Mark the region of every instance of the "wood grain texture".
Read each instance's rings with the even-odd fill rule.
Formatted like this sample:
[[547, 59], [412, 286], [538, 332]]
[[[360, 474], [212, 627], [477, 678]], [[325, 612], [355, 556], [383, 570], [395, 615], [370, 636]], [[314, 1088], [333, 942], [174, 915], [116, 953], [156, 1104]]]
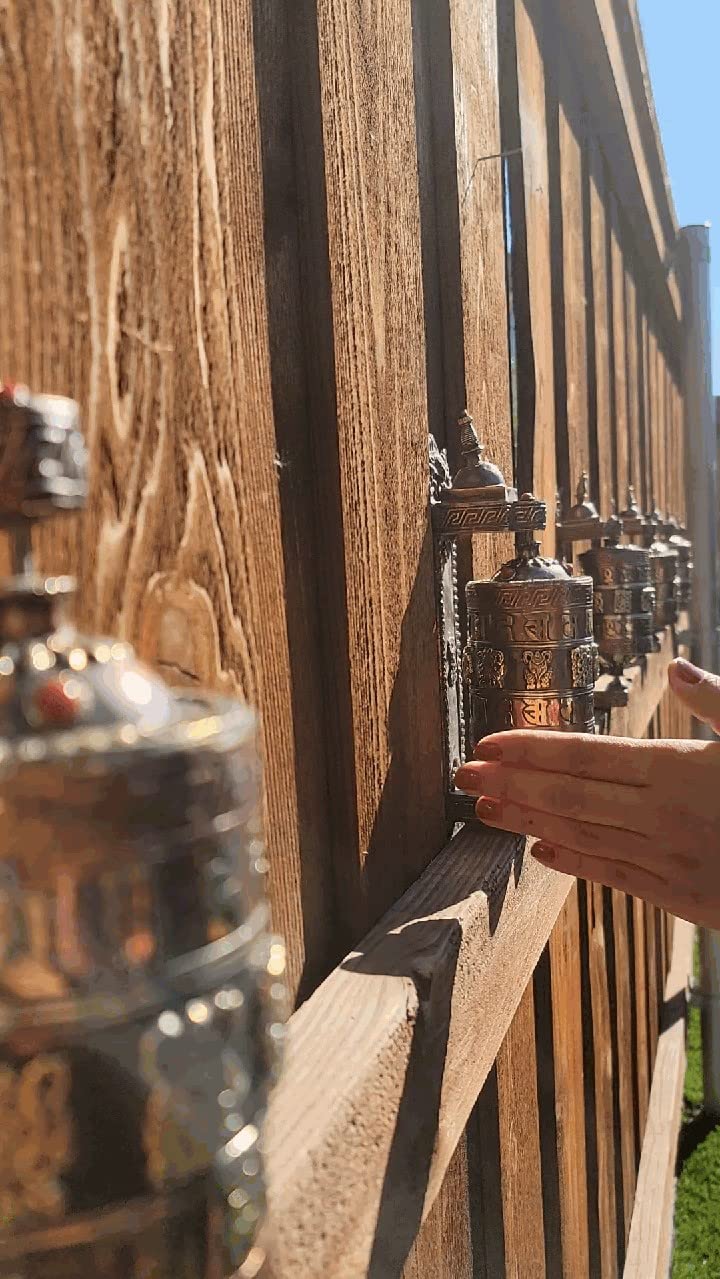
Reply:
[[[527, 856], [520, 866], [511, 838], [469, 827], [436, 859], [412, 889], [290, 1020], [285, 1070], [270, 1107], [266, 1141], [275, 1268], [280, 1276], [331, 1279], [401, 1271], [422, 1221], [431, 1208], [481, 1086], [492, 1065], [548, 935], [570, 887], [568, 879], [546, 871]], [[323, 1205], [323, 1230], [320, 1236], [312, 1224], [318, 1203]], [[568, 1093], [558, 1104], [572, 1110], [574, 1103]], [[572, 970], [566, 974], [572, 992]]]
[[626, 261], [625, 268], [625, 343], [627, 375], [626, 381], [628, 401], [627, 419], [628, 429], [628, 469], [629, 481], [633, 484], [641, 509], [647, 509], [641, 465], [640, 420], [640, 399], [642, 386], [640, 372], [640, 360], [638, 346], [637, 317], [637, 291], [634, 277]]
[[187, 8], [41, 0], [39, 5], [5, 4], [0, 21], [2, 194], [0, 198], [0, 279], [12, 322], [0, 335], [2, 373], [80, 399], [90, 452], [92, 502], [83, 522], [41, 537], [42, 563], [80, 573], [83, 624], [126, 636], [172, 680], [238, 692], [260, 708], [267, 773], [267, 815], [275, 922], [288, 938], [291, 985], [296, 985], [303, 964], [304, 930], [300, 907], [300, 835], [295, 784], [292, 696], [284, 611], [285, 571], [281, 541], [264, 276], [262, 184], [251, 14], [249, 0], [230, 7], [216, 0]]
[[648, 1107], [651, 1075], [650, 1071], [648, 1041], [648, 989], [644, 905], [641, 900], [631, 898], [633, 951], [633, 982], [635, 994], [635, 1023], [636, 1063], [638, 1110], [638, 1136], [640, 1145], [642, 1149]]
[[562, 94], [559, 109], [559, 153], [562, 220], [562, 280], [564, 299], [563, 329], [565, 338], [566, 399], [565, 444], [559, 431], [557, 441], [558, 477], [569, 501], [574, 501], [575, 490], [582, 471], [590, 469], [590, 447], [588, 409], [588, 311], [585, 275], [585, 219], [583, 206], [586, 193], [583, 180], [583, 141], [579, 93], [565, 58], [565, 50], [561, 47], [557, 64], [566, 68], [561, 80]]
[[598, 1257], [593, 1259], [593, 1270], [604, 1279], [611, 1279], [618, 1274], [618, 1251], [616, 1185], [616, 1132], [613, 1091], [614, 1081], [612, 1044], [610, 979], [605, 934], [605, 891], [600, 885], [588, 884], [584, 886], [587, 903], [588, 937], [588, 957], [590, 986], [592, 1038], [592, 1057], [594, 1076], [594, 1097], [595, 1143], [597, 1172]]
[[583, 1037], [579, 955], [579, 937], [578, 888], [576, 884], [571, 891], [550, 937], [548, 945], [551, 987], [555, 1110], [557, 1130], [557, 1160], [563, 1279], [586, 1274], [589, 1268], [589, 1251], [583, 1055]]
[[672, 962], [666, 985], [661, 1032], [653, 1077], [645, 1140], [638, 1175], [637, 1191], [629, 1238], [624, 1279], [665, 1279], [670, 1262], [675, 1176], [675, 1159], [681, 1116], [683, 1084], [686, 1060], [685, 1041], [687, 989], [692, 966], [692, 950], [695, 931], [693, 925], [676, 920]]
[[636, 57], [634, 28], [630, 22], [617, 23], [611, 0], [585, 0], [570, 6], [557, 2], [556, 8], [572, 50], [570, 59], [582, 66], [584, 88], [592, 129], [598, 138], [608, 164], [612, 185], [625, 211], [652, 300], [652, 307], [672, 346], [679, 338], [680, 300], [676, 277], [666, 271], [676, 236], [675, 214], [668, 200], [663, 157], [652, 129], [639, 130], [638, 115], [645, 108], [642, 85], [631, 84], [627, 65]]
[[535, 1020], [533, 985], [529, 982], [498, 1054], [496, 1066], [497, 1072], [498, 1110], [501, 1159], [502, 1223], [504, 1234], [505, 1273], [508, 1279], [545, 1279], [543, 1200], [536, 1067]]
[[590, 239], [592, 270], [592, 326], [594, 343], [595, 453], [597, 460], [597, 472], [594, 477], [594, 496], [600, 512], [606, 517], [610, 513], [614, 496], [614, 459], [615, 441], [612, 427], [614, 412], [614, 364], [611, 329], [610, 262], [610, 241], [606, 202], [606, 178], [602, 156], [596, 140], [591, 137], [588, 143], [590, 218]]
[[614, 958], [614, 1003], [613, 1014], [616, 1020], [617, 1066], [619, 1105], [619, 1133], [616, 1138], [620, 1142], [622, 1173], [623, 1236], [626, 1243], [629, 1233], [636, 1183], [636, 1162], [638, 1151], [636, 1109], [634, 1088], [633, 1025], [633, 1007], [630, 971], [631, 964], [628, 923], [628, 898], [622, 893], [612, 889], [612, 927]]
[[629, 458], [628, 403], [626, 328], [625, 276], [619, 212], [615, 198], [611, 195], [609, 205], [611, 236], [612, 321], [615, 404], [614, 430], [615, 446], [615, 483], [619, 511], [626, 507], [628, 485], [630, 481]]
[[[555, 435], [556, 431], [550, 235], [549, 171], [546, 105], [546, 72], [545, 59], [549, 36], [546, 10], [538, 0], [515, 0], [513, 16], [518, 90], [519, 144], [522, 148], [522, 220], [516, 220], [514, 228], [525, 251], [527, 263], [527, 328], [518, 332], [518, 381], [523, 376], [528, 389], [522, 404], [532, 424], [521, 421], [518, 443], [520, 473], [538, 495], [552, 504], [557, 486]], [[545, 554], [553, 554], [555, 549], [554, 522], [550, 520], [541, 540]], [[526, 459], [521, 458], [529, 439], [530, 445]]]
[[[476, 418], [490, 457], [510, 476], [513, 471], [505, 247], [498, 72], [498, 38], [495, 6], [480, 0], [449, 0], [455, 145], [457, 215], [459, 222], [459, 248], [466, 405]], [[488, 547], [488, 539], [480, 539], [486, 560], [474, 565], [483, 574], [495, 571], [494, 548]]]
[[440, 1279], [474, 1279], [472, 1245], [467, 1207], [468, 1179], [467, 1149], [465, 1140], [461, 1139], [448, 1167], [442, 1186], [430, 1212], [419, 1232], [403, 1270], [403, 1279], [427, 1279], [430, 1275]]
[[[296, 110], [307, 164], [303, 195], [310, 235], [304, 272], [308, 298], [313, 298], [319, 273], [327, 272], [328, 333], [322, 331], [311, 390], [321, 409], [314, 444], [320, 499], [318, 516], [328, 556], [321, 605], [327, 632], [328, 725], [335, 879], [340, 953], [350, 947], [417, 876], [447, 838], [440, 761], [442, 752], [431, 541], [428, 524], [427, 389], [413, 71], [413, 38], [409, 7], [397, 0], [362, 8], [345, 0], [298, 5], [298, 45], [305, 55], [297, 70]], [[307, 77], [319, 96], [313, 102]]]

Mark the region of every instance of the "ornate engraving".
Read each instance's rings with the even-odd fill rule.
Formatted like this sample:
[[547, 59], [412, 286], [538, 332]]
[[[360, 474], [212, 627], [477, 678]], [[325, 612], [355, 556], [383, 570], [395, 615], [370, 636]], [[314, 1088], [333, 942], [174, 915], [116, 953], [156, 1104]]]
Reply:
[[39, 1055], [17, 1070], [7, 1066], [0, 1066], [0, 1111], [4, 1119], [0, 1131], [0, 1229], [12, 1227], [15, 1222], [26, 1217], [54, 1220], [65, 1213], [65, 1195], [60, 1176], [69, 1167], [73, 1152], [71, 1111], [69, 1098], [71, 1078], [68, 1063], [59, 1056]]
[[562, 621], [562, 633], [564, 639], [573, 639], [577, 638], [577, 620], [575, 616], [571, 614], [564, 614]]
[[630, 613], [632, 610], [632, 593], [628, 590], [616, 589], [614, 599], [614, 608], [619, 613]]
[[595, 591], [593, 599], [593, 605], [595, 613], [604, 613], [604, 596], [602, 591]]
[[525, 688], [530, 689], [550, 689], [552, 680], [552, 650], [548, 649], [526, 650], [522, 654], [523, 660]]
[[558, 698], [538, 698], [534, 699], [526, 698], [521, 700], [521, 719], [524, 726], [532, 728], [557, 727], [560, 721], [560, 702]]
[[602, 582], [606, 585], [613, 585], [615, 581], [615, 576], [612, 567], [602, 567]]
[[476, 676], [479, 686], [502, 687], [505, 676], [505, 659], [502, 651], [492, 648], [484, 648], [477, 651], [475, 656], [476, 664]]
[[571, 651], [571, 661], [573, 686], [578, 688], [588, 686], [594, 682], [595, 662], [595, 653], [592, 645], [581, 645]]
[[524, 637], [529, 640], [533, 640], [541, 642], [547, 642], [551, 640], [551, 627], [552, 619], [550, 615], [546, 614], [543, 614], [532, 617], [528, 617], [524, 619], [523, 624]]
[[451, 487], [452, 480], [448, 464], [446, 451], [440, 449], [433, 435], [429, 434], [428, 439], [430, 474], [430, 493], [431, 503], [435, 504], [441, 501], [444, 491]]
[[509, 507], [503, 503], [490, 503], [483, 506], [442, 506], [442, 527], [449, 531], [456, 532], [460, 531], [465, 532], [476, 530], [503, 531], [509, 528]]

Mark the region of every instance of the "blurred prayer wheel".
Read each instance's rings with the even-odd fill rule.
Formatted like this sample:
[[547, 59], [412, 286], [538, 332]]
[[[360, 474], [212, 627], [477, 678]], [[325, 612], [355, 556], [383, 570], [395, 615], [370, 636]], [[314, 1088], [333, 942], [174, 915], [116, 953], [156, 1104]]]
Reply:
[[84, 449], [74, 402], [11, 388], [0, 394], [0, 524], [14, 536], [15, 576], [0, 589], [0, 801], [4, 809], [0, 849], [0, 1086], [3, 1156], [0, 1165], [0, 1275], [19, 1279], [66, 1279], [70, 1276], [122, 1274], [130, 1279], [209, 1279], [243, 1266], [251, 1252], [264, 1200], [259, 1138], [282, 1031], [284, 950], [268, 931], [255, 717], [238, 703], [204, 694], [176, 696], [116, 639], [81, 637], [64, 617], [73, 582], [34, 574], [28, 555], [33, 520], [83, 506], [86, 490]]

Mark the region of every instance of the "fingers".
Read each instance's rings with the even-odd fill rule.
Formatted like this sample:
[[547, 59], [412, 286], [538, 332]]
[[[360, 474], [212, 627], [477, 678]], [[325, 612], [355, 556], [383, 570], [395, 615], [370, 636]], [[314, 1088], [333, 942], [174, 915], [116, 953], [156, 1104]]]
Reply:
[[630, 861], [618, 860], [606, 860], [601, 857], [590, 857], [570, 848], [539, 842], [531, 846], [531, 854], [543, 864], [562, 873], [620, 890], [653, 901], [665, 901], [669, 886], [662, 876]]
[[518, 834], [530, 835], [552, 845], [575, 849], [579, 853], [606, 860], [625, 860], [642, 864], [652, 863], [653, 843], [641, 834], [611, 826], [597, 824], [529, 808], [510, 800], [501, 800], [484, 796], [476, 804], [476, 815], [485, 825]]
[[680, 657], [669, 665], [669, 680], [674, 693], [697, 719], [711, 726], [715, 732], [720, 732], [720, 678], [695, 666]]
[[536, 730], [515, 730], [490, 735], [482, 740], [475, 749], [475, 758], [523, 767], [567, 774], [575, 777], [641, 786], [647, 784], [652, 764], [652, 752], [647, 749], [654, 744], [640, 740]]
[[653, 818], [653, 805], [648, 803], [647, 788], [613, 782], [588, 780], [563, 773], [516, 767], [501, 763], [474, 762], [464, 766], [455, 774], [455, 785], [467, 793], [494, 799], [514, 801], [523, 807], [569, 818], [581, 818], [583, 822], [623, 828], [650, 835]]

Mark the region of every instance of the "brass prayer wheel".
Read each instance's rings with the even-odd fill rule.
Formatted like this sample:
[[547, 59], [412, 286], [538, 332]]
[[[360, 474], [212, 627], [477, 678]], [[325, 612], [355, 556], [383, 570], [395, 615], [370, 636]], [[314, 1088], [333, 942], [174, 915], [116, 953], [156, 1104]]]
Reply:
[[618, 517], [612, 517], [605, 526], [605, 544], [594, 547], [580, 556], [581, 566], [594, 582], [593, 602], [594, 632], [602, 663], [615, 677], [603, 699], [609, 705], [625, 704], [627, 687], [622, 679], [623, 670], [633, 659], [657, 650], [653, 619], [655, 597], [651, 579], [650, 552], [635, 545], [620, 545], [622, 525]]
[[14, 535], [15, 576], [0, 588], [0, 909], [0, 1124], [4, 1133], [0, 1180], [0, 1275], [5, 1279], [67, 1279], [71, 1276], [117, 1274], [132, 1279], [214, 1279], [247, 1264], [264, 1207], [260, 1132], [282, 1032], [284, 949], [269, 933], [255, 717], [247, 707], [211, 694], [175, 694], [121, 642], [79, 635], [64, 615], [74, 583], [31, 572], [29, 531], [33, 520], [84, 505], [86, 461], [74, 402], [9, 388], [0, 395], [0, 524]]
[[518, 557], [504, 565], [492, 580], [472, 582], [467, 585], [468, 640], [463, 657], [463, 673], [470, 690], [472, 735], [475, 742], [490, 733], [515, 728], [538, 728], [595, 733], [593, 691], [598, 672], [597, 649], [593, 639], [592, 578], [570, 576], [559, 562], [541, 557], [531, 530], [518, 535]]

